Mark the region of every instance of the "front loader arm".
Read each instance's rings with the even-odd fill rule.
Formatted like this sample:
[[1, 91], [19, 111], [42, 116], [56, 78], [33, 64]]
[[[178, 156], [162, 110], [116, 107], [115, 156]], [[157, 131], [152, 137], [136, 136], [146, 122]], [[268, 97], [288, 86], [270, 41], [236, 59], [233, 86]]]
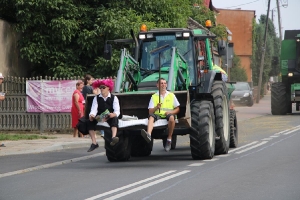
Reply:
[[137, 61], [130, 55], [128, 50], [125, 48], [121, 50], [121, 55], [120, 64], [117, 76], [115, 88], [115, 92], [117, 93], [121, 93], [123, 92], [137, 90], [137, 85], [141, 80], [139, 65]]
[[181, 85], [185, 91], [186, 90], [187, 90], [190, 84], [190, 80], [189, 76], [188, 67], [186, 60], [181, 55], [175, 47], [173, 47], [172, 52], [171, 64], [170, 65], [168, 80], [168, 86], [167, 90], [172, 91], [178, 90], [178, 86]]

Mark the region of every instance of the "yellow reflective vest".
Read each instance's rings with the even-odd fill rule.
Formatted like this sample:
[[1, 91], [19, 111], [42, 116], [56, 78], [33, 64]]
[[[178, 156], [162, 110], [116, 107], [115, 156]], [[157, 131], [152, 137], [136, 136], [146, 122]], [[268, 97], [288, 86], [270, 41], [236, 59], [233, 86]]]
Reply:
[[217, 65], [214, 64], [213, 66], [213, 70], [218, 71], [216, 72], [221, 72], [223, 74], [227, 75], [226, 71], [222, 69], [222, 68]]
[[[174, 99], [175, 95], [173, 93], [169, 92], [164, 98], [163, 101], [161, 101], [162, 104], [160, 109], [158, 109], [153, 113], [157, 115], [158, 115], [163, 118], [165, 118], [166, 117], [165, 112], [170, 111], [174, 109]], [[155, 107], [159, 102], [159, 95], [156, 93], [152, 95], [152, 99]]]

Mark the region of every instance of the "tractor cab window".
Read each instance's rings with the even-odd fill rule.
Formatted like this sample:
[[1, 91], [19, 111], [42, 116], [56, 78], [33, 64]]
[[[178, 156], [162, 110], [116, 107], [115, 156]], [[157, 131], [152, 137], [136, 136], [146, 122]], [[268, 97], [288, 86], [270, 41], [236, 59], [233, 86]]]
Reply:
[[191, 81], [195, 79], [191, 76], [195, 76], [194, 67], [194, 52], [192, 46], [192, 42], [190, 38], [176, 38], [174, 33], [173, 35], [157, 35], [152, 39], [146, 40], [142, 40], [140, 44], [140, 67], [149, 70], [159, 70], [159, 63], [162, 68], [166, 67], [170, 67], [171, 63], [172, 54], [173, 48], [168, 48], [160, 53], [160, 60], [159, 58], [159, 54], [151, 53], [154, 50], [165, 45], [169, 45], [169, 47], [176, 47], [181, 55], [187, 63], [190, 77], [191, 77]]
[[296, 68], [299, 72], [300, 70], [300, 41], [297, 40], [296, 45], [296, 49], [297, 47], [296, 52], [297, 50], [296, 57]]

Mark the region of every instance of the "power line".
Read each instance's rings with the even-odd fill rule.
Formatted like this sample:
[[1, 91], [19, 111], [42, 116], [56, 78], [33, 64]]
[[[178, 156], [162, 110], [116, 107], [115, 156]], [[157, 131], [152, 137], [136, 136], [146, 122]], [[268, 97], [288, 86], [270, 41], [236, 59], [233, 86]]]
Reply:
[[227, 7], [227, 10], [229, 8], [233, 8], [241, 6], [246, 5], [257, 2], [258, 1], [260, 0], [254, 0], [256, 1], [249, 2], [247, 3], [234, 6]]

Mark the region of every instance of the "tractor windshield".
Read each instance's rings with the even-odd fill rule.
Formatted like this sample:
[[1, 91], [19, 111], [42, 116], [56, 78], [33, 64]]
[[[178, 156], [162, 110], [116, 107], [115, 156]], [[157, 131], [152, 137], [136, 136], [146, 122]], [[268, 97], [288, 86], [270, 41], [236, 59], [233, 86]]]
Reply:
[[[296, 69], [299, 73], [300, 71], [300, 41], [298, 38], [296, 41]], [[299, 36], [300, 39], [300, 34], [298, 34]]]
[[150, 40], [143, 40], [140, 45], [141, 46], [140, 53], [140, 67], [149, 70], [159, 70], [159, 64], [163, 67], [170, 67], [171, 61], [172, 52], [172, 48], [170, 48], [160, 53], [160, 61], [158, 53], [152, 56], [151, 51], [157, 48], [161, 47], [165, 45], [169, 45], [170, 47], [177, 47], [178, 51], [184, 58], [188, 64], [189, 68], [189, 72], [191, 80], [195, 80], [194, 75], [194, 62], [194, 57], [192, 47], [192, 42], [191, 38], [176, 38], [174, 34], [172, 35], [162, 35], [156, 36]]

